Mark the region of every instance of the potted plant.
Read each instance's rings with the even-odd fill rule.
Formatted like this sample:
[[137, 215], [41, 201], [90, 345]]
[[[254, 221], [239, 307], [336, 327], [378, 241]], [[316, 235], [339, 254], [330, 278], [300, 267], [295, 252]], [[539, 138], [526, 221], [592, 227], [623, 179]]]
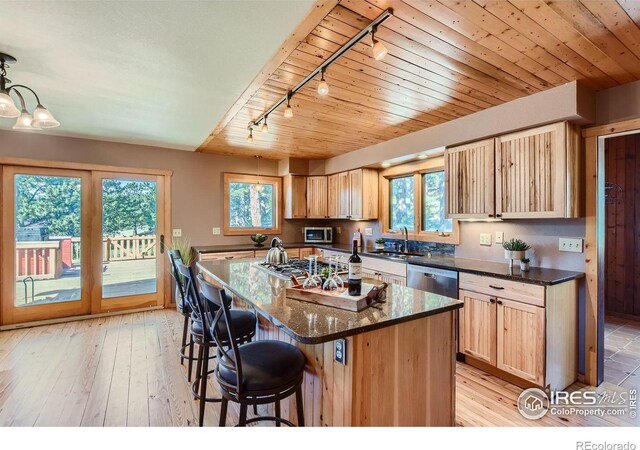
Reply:
[[513, 238], [503, 243], [503, 247], [505, 251], [505, 259], [509, 259], [509, 268], [513, 267], [513, 259], [520, 260], [525, 258], [525, 252], [531, 248], [527, 243], [519, 239]]
[[252, 235], [250, 236], [251, 240], [255, 243], [255, 247], [264, 247], [263, 243], [268, 237], [267, 235], [258, 233], [259, 234]]
[[[195, 254], [188, 238], [179, 238], [177, 239], [172, 239], [170, 245], [170, 249], [179, 251], [182, 261], [186, 266], [191, 266], [195, 259]], [[177, 301], [179, 296], [178, 292], [178, 288], [176, 285], [175, 298]], [[169, 272], [174, 276], [173, 270]]]
[[377, 238], [375, 241], [375, 249], [378, 250], [383, 250], [385, 245], [385, 239], [381, 238]]
[[530, 259], [525, 257], [520, 259], [520, 266], [521, 272], [529, 271], [530, 267]]

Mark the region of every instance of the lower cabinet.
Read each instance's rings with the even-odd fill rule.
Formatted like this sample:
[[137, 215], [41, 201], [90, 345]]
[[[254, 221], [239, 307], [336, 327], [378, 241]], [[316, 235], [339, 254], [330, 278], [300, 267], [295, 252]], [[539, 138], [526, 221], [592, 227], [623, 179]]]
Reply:
[[406, 278], [398, 275], [382, 272], [376, 271], [371, 269], [363, 268], [362, 272], [364, 277], [373, 279], [377, 281], [384, 282], [388, 284], [395, 284], [403, 286], [406, 286]]
[[522, 283], [482, 276], [462, 273], [460, 277], [459, 299], [464, 301], [464, 306], [459, 312], [459, 337], [458, 349], [468, 363], [490, 371], [493, 367], [497, 376], [510, 376], [509, 381], [523, 380], [522, 386], [534, 385], [560, 391], [575, 381], [577, 377], [577, 280], [572, 280], [556, 285], [543, 287], [533, 286], [528, 296], [523, 295]]
[[230, 252], [208, 253], [199, 253], [199, 260], [202, 261], [229, 260], [233, 259], [248, 258], [254, 258], [254, 251], [239, 251], [237, 252]]

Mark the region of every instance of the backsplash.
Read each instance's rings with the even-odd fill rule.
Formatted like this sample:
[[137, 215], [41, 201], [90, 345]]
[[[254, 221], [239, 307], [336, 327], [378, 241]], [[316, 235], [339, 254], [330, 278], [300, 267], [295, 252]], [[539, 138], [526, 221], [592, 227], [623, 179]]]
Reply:
[[[409, 250], [407, 251], [419, 253], [429, 253], [449, 256], [453, 256], [455, 253], [455, 246], [451, 244], [435, 243], [431, 242], [415, 241], [410, 240], [408, 244]], [[404, 240], [398, 239], [385, 239], [385, 250], [396, 250], [400, 245], [404, 246]]]

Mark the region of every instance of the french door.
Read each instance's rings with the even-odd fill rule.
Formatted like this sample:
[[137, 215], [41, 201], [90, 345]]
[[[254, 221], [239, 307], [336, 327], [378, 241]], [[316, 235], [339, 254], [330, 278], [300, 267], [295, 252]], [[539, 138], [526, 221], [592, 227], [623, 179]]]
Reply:
[[2, 285], [0, 289], [0, 325], [5, 325], [163, 305], [165, 293], [165, 261], [161, 254], [164, 250], [165, 208], [165, 176], [130, 173], [20, 166], [0, 166], [2, 207], [1, 216], [0, 268]]

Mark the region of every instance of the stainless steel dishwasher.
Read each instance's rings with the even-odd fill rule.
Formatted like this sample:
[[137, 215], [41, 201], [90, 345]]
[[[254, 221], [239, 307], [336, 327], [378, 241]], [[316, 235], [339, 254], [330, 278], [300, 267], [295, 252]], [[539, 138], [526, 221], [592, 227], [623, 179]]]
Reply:
[[412, 264], [408, 264], [408, 272], [407, 285], [408, 287], [425, 291], [453, 298], [458, 299], [458, 272], [450, 270], [421, 266]]

